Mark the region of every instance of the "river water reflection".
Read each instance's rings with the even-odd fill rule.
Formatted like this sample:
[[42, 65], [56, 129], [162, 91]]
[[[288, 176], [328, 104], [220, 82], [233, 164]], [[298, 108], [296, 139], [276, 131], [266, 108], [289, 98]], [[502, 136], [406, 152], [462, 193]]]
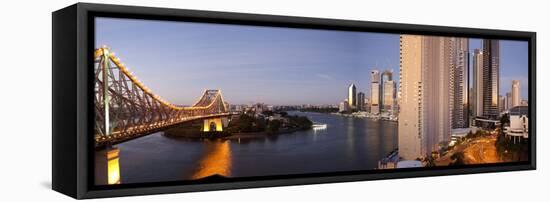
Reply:
[[120, 180], [122, 184], [132, 183], [186, 180], [203, 178], [214, 174], [230, 177], [239, 177], [294, 174], [329, 172], [374, 169], [381, 158], [397, 147], [397, 122], [384, 121], [317, 113], [291, 112], [288, 113], [308, 117], [314, 122], [327, 124], [327, 128], [322, 130], [315, 130], [299, 131], [294, 133], [255, 139], [225, 140], [195, 140], [166, 137], [160, 132], [116, 145], [119, 151]]

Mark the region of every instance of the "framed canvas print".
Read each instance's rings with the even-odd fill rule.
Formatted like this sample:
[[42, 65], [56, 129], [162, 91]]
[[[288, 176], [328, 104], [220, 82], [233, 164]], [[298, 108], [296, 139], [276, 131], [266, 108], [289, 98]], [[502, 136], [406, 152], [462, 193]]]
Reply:
[[433, 26], [203, 11], [79, 3], [53, 13], [53, 189], [76, 198], [88, 198], [337, 182], [508, 171], [536, 169], [535, 55], [536, 33], [530, 32]]

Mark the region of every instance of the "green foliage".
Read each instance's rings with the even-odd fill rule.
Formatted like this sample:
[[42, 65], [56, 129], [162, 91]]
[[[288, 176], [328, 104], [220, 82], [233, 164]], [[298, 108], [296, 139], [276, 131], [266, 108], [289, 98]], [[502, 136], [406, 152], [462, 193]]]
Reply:
[[282, 116], [283, 117], [289, 116], [287, 115], [289, 114], [285, 111], [276, 112]]
[[528, 159], [528, 147], [529, 149], [528, 141], [524, 140], [514, 143], [512, 138], [509, 139], [505, 137], [504, 127], [510, 125], [510, 118], [509, 114], [504, 114], [500, 119], [500, 131], [497, 137], [495, 144], [498, 153], [502, 159], [509, 161], [520, 161]]
[[312, 124], [312, 123], [307, 117], [303, 116], [288, 116], [289, 122], [290, 124], [296, 126], [294, 127], [298, 127], [301, 129], [307, 129], [311, 128]]
[[278, 132], [281, 126], [282, 126], [282, 122], [278, 120], [272, 120], [274, 121], [270, 121], [267, 126], [266, 132], [270, 133], [270, 134]]
[[429, 156], [425, 159], [426, 163], [426, 167], [435, 167], [436, 165], [434, 160], [435, 160], [433, 156]]
[[500, 126], [499, 135], [505, 134], [504, 133], [504, 128], [505, 126], [509, 126], [510, 124], [510, 117], [508, 113], [507, 113], [503, 115], [502, 115], [500, 119]]
[[265, 131], [266, 127], [266, 122], [265, 120], [260, 118], [261, 119], [255, 119], [254, 123], [252, 127], [253, 132], [258, 132]]
[[508, 113], [507, 113], [503, 115], [502, 115], [500, 119], [500, 126], [502, 130], [505, 125], [509, 125], [510, 121], [510, 117]]
[[274, 112], [272, 111], [263, 111], [262, 114], [268, 117], [271, 116], [275, 115], [274, 114]]
[[466, 137], [467, 138], [471, 139], [472, 138], [484, 137], [485, 136], [489, 134], [487, 131], [483, 130], [479, 129], [481, 130], [477, 130], [476, 133], [471, 133], [470, 131]]
[[521, 161], [528, 160], [529, 152], [529, 146], [528, 141], [524, 140], [520, 142], [518, 141], [514, 143], [512, 139], [508, 139], [503, 133], [498, 135], [495, 144], [497, 151], [497, 152], [501, 157], [503, 160], [508, 161]]
[[465, 164], [464, 157], [464, 153], [462, 152], [458, 152], [454, 153], [451, 157], [452, 160], [454, 160], [454, 162], [450, 163], [449, 166], [456, 165], [463, 165]]
[[233, 133], [240, 132], [260, 132], [265, 130], [266, 124], [264, 119], [258, 119], [250, 115], [245, 114], [241, 114], [238, 118], [233, 120], [228, 124], [228, 128], [226, 130]]
[[240, 115], [237, 119], [232, 119], [225, 131], [232, 133], [238, 133], [261, 132], [265, 132], [269, 134], [274, 134], [279, 132], [292, 131], [306, 129], [311, 129], [312, 123], [307, 117], [299, 116], [288, 116], [286, 112], [275, 112], [280, 114], [284, 117], [285, 121], [279, 120], [275, 120], [269, 121], [264, 118], [257, 118], [251, 115], [245, 114]]

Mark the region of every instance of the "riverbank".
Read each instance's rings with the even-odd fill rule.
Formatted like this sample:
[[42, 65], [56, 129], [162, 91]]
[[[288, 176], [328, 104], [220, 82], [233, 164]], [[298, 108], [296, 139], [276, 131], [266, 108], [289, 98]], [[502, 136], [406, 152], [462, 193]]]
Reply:
[[231, 133], [222, 131], [214, 132], [205, 132], [195, 131], [191, 132], [187, 129], [188, 130], [169, 130], [165, 131], [164, 135], [166, 136], [178, 138], [205, 139], [203, 138], [210, 139], [221, 139], [225, 140], [244, 139], [250, 139], [270, 137], [287, 134], [291, 134], [298, 131], [305, 131], [313, 129], [311, 128], [296, 128], [286, 129], [275, 132], [264, 132], [266, 131], [258, 132], [243, 132]]
[[227, 137], [231, 135], [231, 133], [223, 131], [205, 132], [198, 130], [200, 129], [194, 128], [172, 128], [165, 131], [164, 130], [164, 135], [170, 137], [174, 137], [179, 138], [177, 137], [188, 138], [196, 138], [200, 139], [205, 138], [220, 138]]
[[373, 114], [365, 112], [344, 113], [343, 113], [338, 112], [334, 113], [331, 113], [329, 114], [347, 117], [356, 118], [368, 118], [374, 120], [379, 120], [397, 122], [398, 120], [399, 119], [395, 116], [393, 116], [382, 114], [383, 115], [377, 114]]
[[269, 133], [267, 132], [257, 132], [239, 133], [235, 133], [228, 136], [221, 138], [224, 139], [228, 140], [241, 139], [249, 139], [262, 138], [275, 136], [280, 135], [291, 134], [298, 131], [306, 131], [312, 129], [312, 128], [307, 129], [297, 128], [292, 128], [294, 129], [289, 129], [287, 130]]
[[312, 122], [305, 116], [288, 115], [288, 112], [266, 112], [259, 114], [242, 114], [237, 118], [232, 119], [223, 129], [223, 131], [203, 132], [202, 129], [202, 125], [196, 123], [192, 124], [181, 125], [171, 129], [167, 129], [164, 134], [170, 137], [197, 138], [200, 139], [206, 138], [211, 139], [230, 139], [253, 138], [258, 138], [285, 134], [303, 130], [308, 130], [312, 129]]

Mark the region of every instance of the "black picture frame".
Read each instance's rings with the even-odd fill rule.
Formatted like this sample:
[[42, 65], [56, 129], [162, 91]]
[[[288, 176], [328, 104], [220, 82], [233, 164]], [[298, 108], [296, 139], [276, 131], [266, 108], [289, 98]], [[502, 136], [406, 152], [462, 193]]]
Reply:
[[[536, 32], [530, 32], [421, 25], [343, 20], [235, 13], [144, 7], [82, 3], [78, 3], [52, 13], [52, 115], [52, 189], [78, 199], [91, 198], [185, 192], [232, 189], [342, 182], [385, 179], [451, 175], [509, 171], [536, 170]], [[279, 176], [271, 176], [216, 180], [197, 183], [187, 182], [170, 182], [127, 184], [112, 186], [97, 186], [93, 184], [93, 120], [93, 65], [92, 56], [94, 49], [94, 17], [108, 17], [214, 23], [319, 29], [371, 32], [397, 33], [518, 40], [528, 41], [529, 46], [528, 51], [529, 65], [528, 76], [529, 82], [528, 91], [529, 99], [530, 157], [528, 162], [522, 162], [430, 168], [416, 168], [392, 170], [377, 170]]]

